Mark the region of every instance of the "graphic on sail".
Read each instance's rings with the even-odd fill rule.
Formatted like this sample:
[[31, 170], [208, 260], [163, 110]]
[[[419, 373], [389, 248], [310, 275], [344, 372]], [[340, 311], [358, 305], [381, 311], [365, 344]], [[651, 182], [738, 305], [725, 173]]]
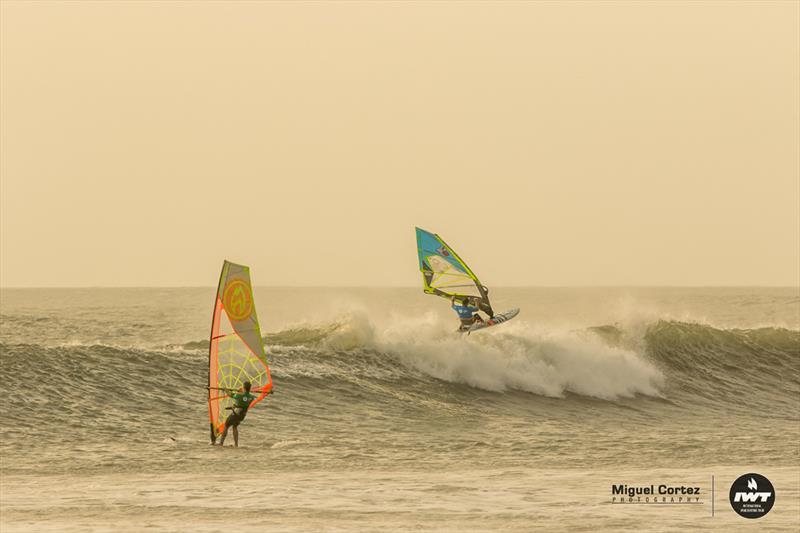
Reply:
[[458, 255], [439, 235], [431, 233], [420, 228], [416, 228], [419, 266], [423, 276], [424, 292], [448, 298], [468, 296], [480, 299], [481, 309], [492, 315], [492, 311], [488, 296], [488, 289], [482, 285], [477, 277], [468, 266]]
[[232, 406], [231, 393], [241, 388], [244, 381], [251, 381], [251, 393], [258, 397], [252, 402], [251, 408], [271, 392], [272, 383], [254, 303], [248, 267], [225, 261], [223, 265], [216, 296], [212, 324], [209, 353], [208, 404], [212, 443], [224, 429], [226, 420]]

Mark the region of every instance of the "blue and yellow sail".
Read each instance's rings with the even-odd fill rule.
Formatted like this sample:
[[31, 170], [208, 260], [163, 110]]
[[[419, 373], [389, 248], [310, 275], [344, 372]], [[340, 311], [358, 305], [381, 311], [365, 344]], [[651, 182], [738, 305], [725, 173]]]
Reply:
[[417, 227], [416, 231], [419, 265], [423, 278], [424, 292], [447, 298], [459, 298], [470, 297], [481, 302], [481, 308], [491, 314], [491, 307], [488, 296], [488, 290], [466, 263], [438, 234], [434, 234]]

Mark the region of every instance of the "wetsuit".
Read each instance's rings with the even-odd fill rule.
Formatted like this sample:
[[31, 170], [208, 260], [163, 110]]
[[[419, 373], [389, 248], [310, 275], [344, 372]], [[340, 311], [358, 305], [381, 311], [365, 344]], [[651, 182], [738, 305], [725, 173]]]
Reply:
[[227, 418], [225, 422], [225, 427], [237, 427], [244, 419], [251, 403], [256, 399], [256, 396], [248, 392], [242, 392], [240, 393], [233, 393], [231, 397], [233, 401], [233, 408], [231, 413]]

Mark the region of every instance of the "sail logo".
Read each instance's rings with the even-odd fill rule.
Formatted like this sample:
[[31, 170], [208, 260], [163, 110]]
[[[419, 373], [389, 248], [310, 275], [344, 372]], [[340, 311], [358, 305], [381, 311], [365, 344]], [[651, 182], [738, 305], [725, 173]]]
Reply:
[[771, 509], [775, 501], [775, 493], [774, 488], [770, 481], [765, 477], [756, 473], [749, 473], [741, 476], [735, 480], [730, 489], [729, 497], [731, 505], [735, 512], [743, 517], [752, 519], [764, 517]]
[[443, 246], [438, 248], [437, 248], [436, 252], [445, 257], [449, 257], [450, 255], [449, 251]]
[[235, 279], [228, 283], [223, 294], [223, 305], [231, 320], [240, 321], [249, 317], [252, 312], [253, 304], [250, 287], [246, 282], [240, 279]]

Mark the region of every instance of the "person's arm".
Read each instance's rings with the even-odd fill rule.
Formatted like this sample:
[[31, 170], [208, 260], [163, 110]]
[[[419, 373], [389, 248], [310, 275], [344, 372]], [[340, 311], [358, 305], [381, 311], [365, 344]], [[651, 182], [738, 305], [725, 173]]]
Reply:
[[491, 318], [493, 318], [494, 314], [494, 313], [491, 307], [487, 302], [482, 299], [481, 299], [478, 306], [480, 310], [486, 313]]

